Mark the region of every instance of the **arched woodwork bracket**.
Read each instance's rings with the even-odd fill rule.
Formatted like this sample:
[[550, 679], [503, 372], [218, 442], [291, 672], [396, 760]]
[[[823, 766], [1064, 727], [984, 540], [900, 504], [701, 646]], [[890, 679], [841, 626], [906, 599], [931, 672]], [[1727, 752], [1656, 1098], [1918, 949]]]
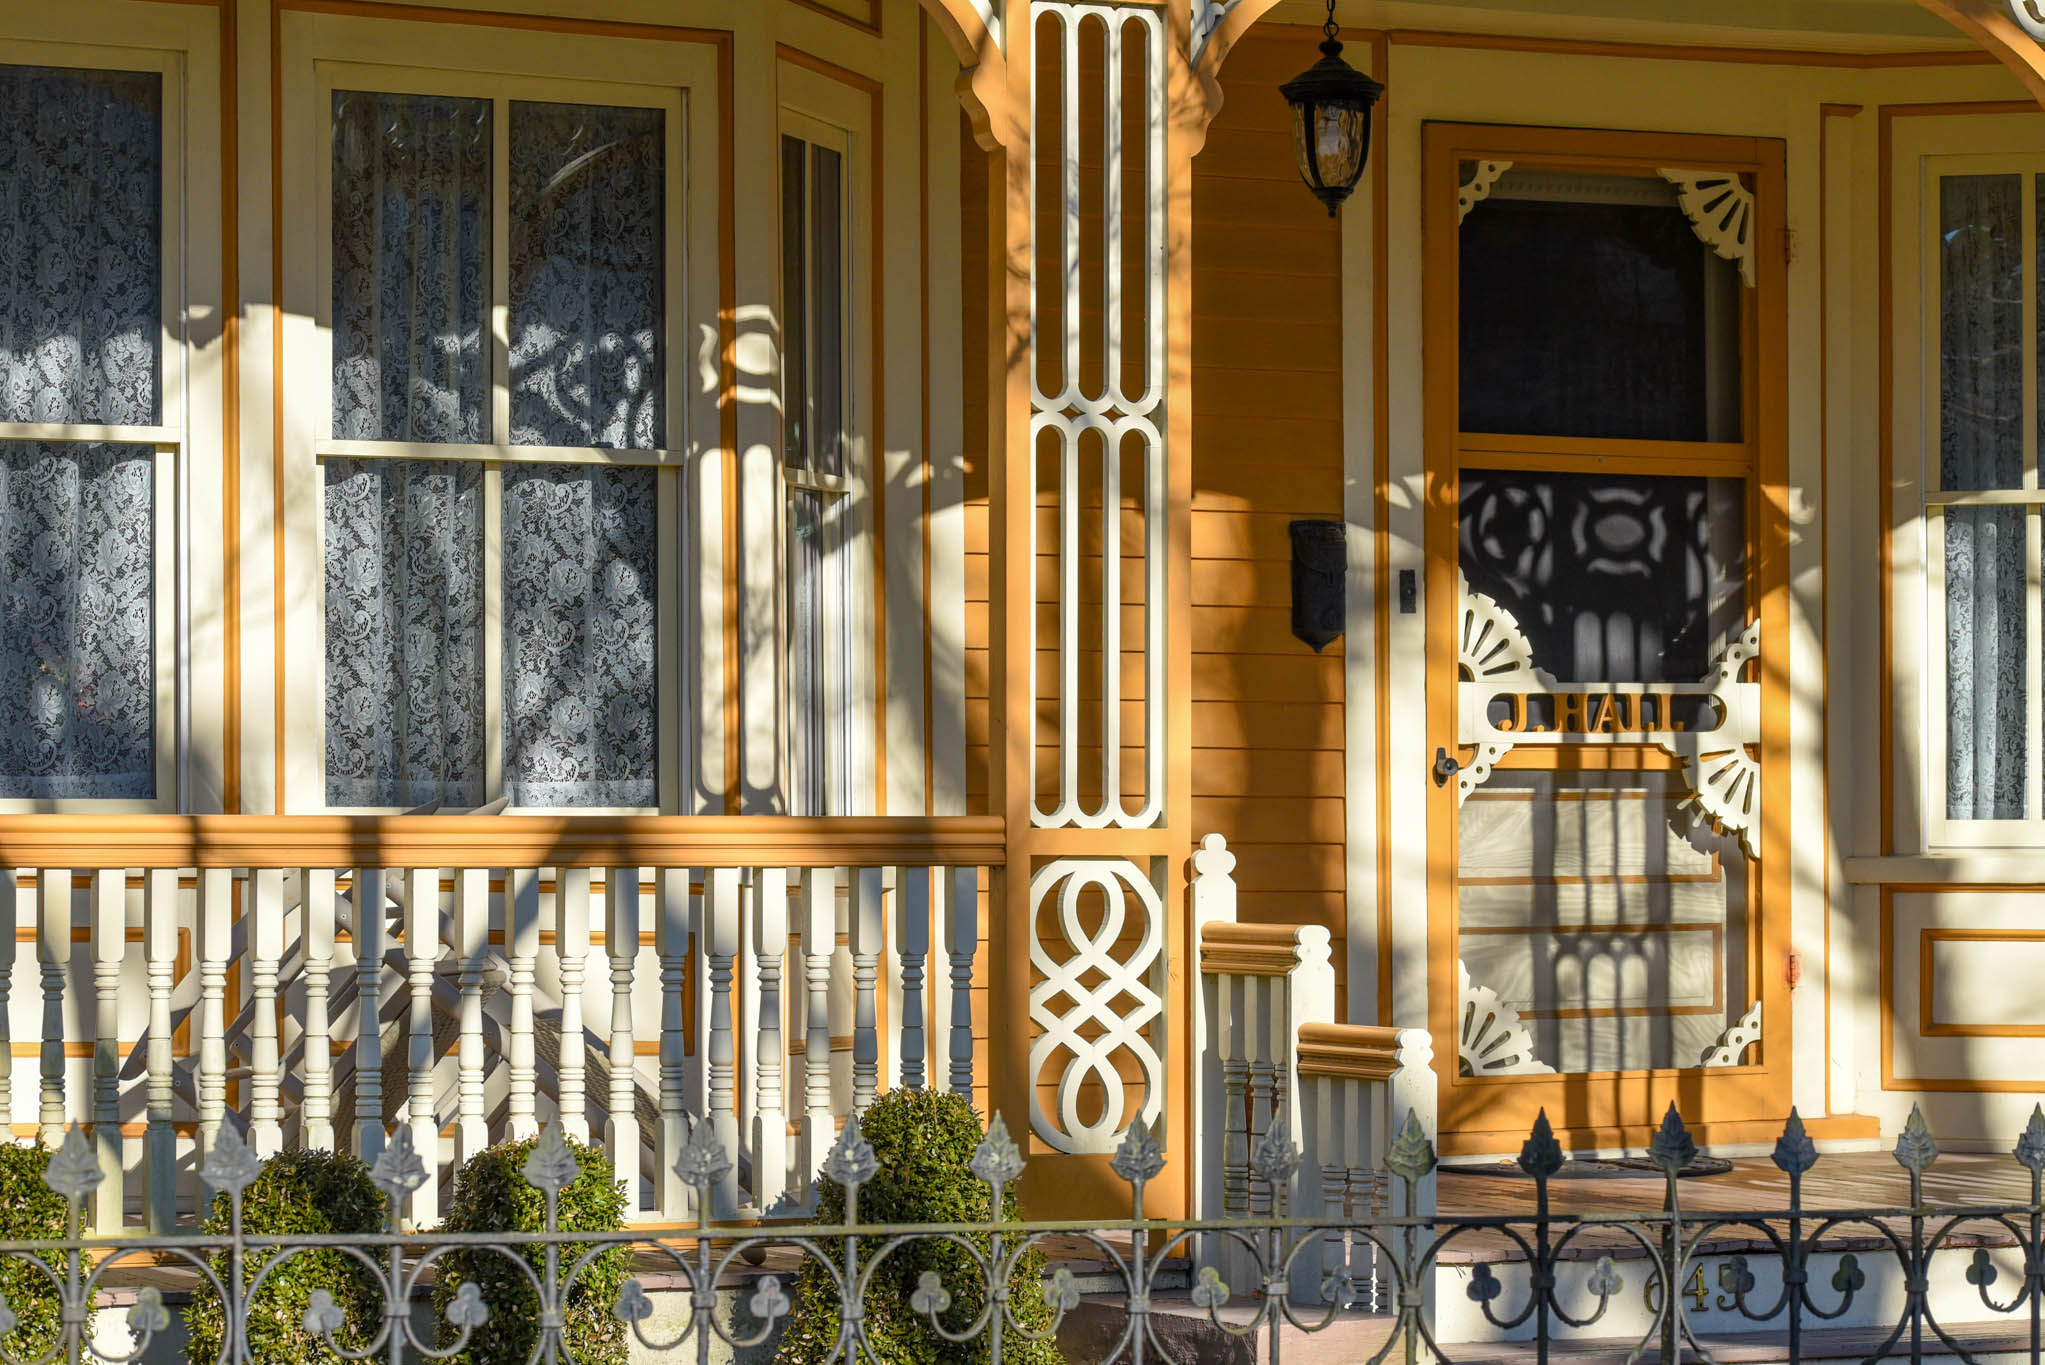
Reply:
[[1001, 30], [1001, 0], [920, 0], [921, 6], [950, 45], [962, 66], [954, 89], [968, 116], [978, 146], [989, 152], [1007, 144], [1013, 129], [1009, 77]]
[[2018, 77], [2035, 100], [2045, 105], [2045, 39], [2035, 35], [2045, 35], [2045, 4], [2037, 0], [1915, 0], [1923, 8], [1954, 26], [1996, 57]]

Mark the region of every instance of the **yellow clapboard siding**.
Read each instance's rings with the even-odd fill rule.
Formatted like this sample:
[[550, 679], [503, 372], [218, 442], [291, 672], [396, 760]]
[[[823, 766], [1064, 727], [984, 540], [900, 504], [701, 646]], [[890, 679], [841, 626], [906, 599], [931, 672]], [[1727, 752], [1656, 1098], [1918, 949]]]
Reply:
[[1232, 797], [1197, 797], [1192, 803], [1193, 819], [1197, 827], [1230, 830], [1229, 841], [1270, 845], [1341, 843], [1346, 837], [1341, 797], [1263, 797], [1252, 799]]
[[1265, 756], [1238, 749], [1206, 747], [1196, 747], [1193, 754], [1196, 790], [1204, 797], [1239, 797], [1252, 798], [1314, 796], [1342, 791], [1344, 763], [1341, 753], [1328, 751], [1292, 753], [1284, 763], [1273, 763]]
[[[1260, 701], [1340, 703], [1343, 699], [1344, 678], [1340, 657], [1326, 654], [1305, 662], [1281, 656], [1204, 653], [1193, 657], [1193, 687], [1196, 700], [1225, 698]], [[1138, 698], [1144, 694], [1146, 659], [1135, 651], [1125, 651], [1118, 672], [1123, 698]], [[1081, 650], [1079, 657], [1080, 697], [1095, 700], [1103, 693], [1099, 650]], [[988, 655], [985, 648], [966, 651], [965, 666], [969, 697], [986, 698]], [[1039, 679], [1055, 680], [1059, 657], [1055, 649], [1038, 650]]]
[[1221, 831], [1236, 854], [1239, 912], [1246, 921], [1324, 924], [1333, 936], [1338, 974], [1344, 960], [1346, 831], [1342, 649], [1339, 641], [1318, 655], [1291, 634], [1290, 520], [1343, 517], [1342, 386], [1326, 367], [1341, 362], [1341, 233], [1296, 180], [1288, 110], [1275, 87], [1301, 69], [1299, 30], [1258, 26], [1230, 53], [1229, 96], [1194, 163], [1193, 596], [1195, 607], [1193, 811], [1196, 832]]

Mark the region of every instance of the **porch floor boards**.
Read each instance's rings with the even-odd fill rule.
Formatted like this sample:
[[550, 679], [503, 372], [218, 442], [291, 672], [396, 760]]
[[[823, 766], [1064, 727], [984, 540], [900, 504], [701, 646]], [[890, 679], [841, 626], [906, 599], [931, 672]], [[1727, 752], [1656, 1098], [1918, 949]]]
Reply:
[[[1874, 1207], [1897, 1208], [1909, 1205], [1909, 1176], [1888, 1152], [1825, 1154], [1802, 1179], [1806, 1233], [1827, 1211]], [[1783, 1212], [1789, 1205], [1789, 1179], [1766, 1158], [1735, 1159], [1730, 1173], [1681, 1180], [1680, 1194], [1685, 1222], [1694, 1225], [1716, 1217]], [[2025, 1204], [2031, 1199], [2030, 1175], [2006, 1154], [1947, 1153], [1923, 1175], [1924, 1197], [1930, 1207]], [[1652, 1214], [1661, 1211], [1666, 1183], [1657, 1173], [1628, 1176], [1588, 1176], [1549, 1181], [1550, 1213], [1607, 1215]], [[1535, 1182], [1525, 1177], [1484, 1174], [1445, 1165], [1438, 1172], [1438, 1207], [1443, 1216], [1532, 1218], [1535, 1211]], [[1525, 1259], [1522, 1249], [1503, 1231], [1479, 1228], [1464, 1233], [1442, 1250], [1441, 1264], [1501, 1263]], [[1647, 1254], [1637, 1241], [1620, 1230], [1590, 1225], [1561, 1252], [1563, 1258], [1636, 1258]], [[1820, 1244], [1827, 1251], [1889, 1250], [1890, 1242], [1866, 1224], [1829, 1233]], [[1773, 1250], [1758, 1230], [1727, 1228], [1702, 1248], [1716, 1254]], [[1993, 1223], [1980, 1222], [1956, 1230], [1946, 1245], [1960, 1247], [2011, 1245], [2011, 1235]], [[1908, 1235], [1908, 1218], [1885, 1220]], [[1770, 1222], [1780, 1232], [1787, 1224], [1776, 1218]]]

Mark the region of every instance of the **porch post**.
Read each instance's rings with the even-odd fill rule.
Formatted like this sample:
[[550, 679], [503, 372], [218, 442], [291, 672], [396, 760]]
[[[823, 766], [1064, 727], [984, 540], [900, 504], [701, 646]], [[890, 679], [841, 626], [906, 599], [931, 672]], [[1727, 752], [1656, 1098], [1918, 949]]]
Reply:
[[1035, 1153], [1023, 1191], [1033, 1215], [1057, 1216], [1127, 1197], [1104, 1160], [1137, 1117], [1162, 1133], [1171, 1166], [1150, 1195], [1160, 1212], [1187, 1206], [1194, 1164], [1188, 1019], [1186, 868], [1190, 854], [1190, 164], [1211, 113], [1206, 84], [1193, 75], [1193, 1], [1011, 0], [1005, 11], [1006, 91], [990, 122], [1000, 173], [989, 175], [990, 313], [998, 332], [990, 349], [990, 779], [1006, 821], [1009, 857], [998, 881], [991, 1018], [1029, 1021], [1028, 1029], [996, 1030], [989, 1061], [993, 1104]]

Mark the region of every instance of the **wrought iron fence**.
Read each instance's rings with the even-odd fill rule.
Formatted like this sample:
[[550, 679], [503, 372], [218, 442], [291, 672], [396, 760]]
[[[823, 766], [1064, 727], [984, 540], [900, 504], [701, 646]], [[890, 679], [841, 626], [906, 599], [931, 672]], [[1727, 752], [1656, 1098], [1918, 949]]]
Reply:
[[[175, 1265], [224, 1305], [223, 1365], [253, 1363], [245, 1326], [273, 1274], [310, 1248], [333, 1247], [374, 1275], [384, 1300], [375, 1335], [352, 1340], [342, 1309], [325, 1289], [312, 1292], [302, 1326], [338, 1359], [440, 1360], [460, 1352], [493, 1311], [472, 1282], [449, 1297], [429, 1341], [409, 1311], [443, 1258], [458, 1248], [487, 1247], [519, 1266], [537, 1302], [535, 1362], [573, 1361], [564, 1330], [566, 1296], [601, 1255], [619, 1246], [658, 1260], [680, 1283], [678, 1323], [656, 1330], [654, 1296], [639, 1277], [626, 1280], [609, 1309], [642, 1352], [677, 1360], [769, 1346], [796, 1310], [782, 1274], [753, 1274], [744, 1329], [720, 1315], [720, 1282], [774, 1246], [814, 1269], [840, 1306], [832, 1360], [887, 1362], [867, 1327], [875, 1276], [907, 1247], [939, 1240], [961, 1248], [976, 1282], [963, 1286], [923, 1273], [908, 1307], [946, 1342], [983, 1341], [992, 1362], [1053, 1334], [1082, 1301], [1081, 1281], [1065, 1266], [1043, 1280], [1049, 1322], [1023, 1322], [1006, 1290], [1022, 1258], [1055, 1237], [1090, 1247], [1127, 1318], [1102, 1358], [1142, 1363], [1170, 1357], [1155, 1323], [1165, 1267], [1189, 1260], [1200, 1267], [1189, 1294], [1192, 1310], [1274, 1363], [1291, 1342], [1383, 1300], [1383, 1339], [1366, 1365], [1483, 1357], [1483, 1345], [1458, 1348], [1436, 1340], [1434, 1304], [1446, 1251], [1488, 1235], [1494, 1254], [1469, 1261], [1462, 1292], [1498, 1339], [1525, 1332], [1540, 1362], [1562, 1336], [1596, 1327], [1635, 1276], [1651, 1319], [1624, 1359], [1712, 1361], [1688, 1282], [1717, 1262], [1716, 1309], [1755, 1331], [1776, 1331], [1782, 1359], [1803, 1359], [1809, 1330], [1867, 1306], [1870, 1266], [1892, 1257], [1902, 1301], [1870, 1358], [1974, 1357], [1933, 1309], [1942, 1278], [1964, 1285], [1986, 1313], [2028, 1329], [2029, 1358], [2040, 1360], [2045, 1273], [2045, 1110], [2036, 1110], [2012, 1154], [2029, 1178], [2028, 1202], [1928, 1205], [1923, 1180], [1941, 1153], [1915, 1111], [1892, 1152], [1909, 1179], [1908, 1205], [1839, 1209], [1805, 1208], [1802, 1181], [1821, 1158], [1793, 1112], [1771, 1158], [1788, 1180], [1785, 1208], [1695, 1215], [1684, 1212], [1681, 1174], [1698, 1152], [1673, 1106], [1648, 1150], [1664, 1194], [1660, 1212], [1553, 1212], [1549, 1188], [1566, 1159], [1543, 1115], [1516, 1163], [1532, 1183], [1533, 1211], [1363, 1219], [1287, 1212], [1302, 1158], [1280, 1122], [1262, 1136], [1251, 1158], [1253, 1178], [1273, 1190], [1277, 1217], [1216, 1220], [1150, 1218], [1145, 1188], [1165, 1170], [1165, 1152], [1140, 1122], [1125, 1135], [1110, 1167], [1129, 1188], [1131, 1217], [1107, 1221], [894, 1225], [862, 1223], [858, 1194], [879, 1172], [856, 1118], [846, 1124], [822, 1171], [845, 1190], [845, 1221], [834, 1225], [696, 1225], [604, 1233], [562, 1230], [556, 1205], [580, 1167], [556, 1126], [545, 1127], [522, 1172], [545, 1199], [540, 1233], [462, 1234], [401, 1231], [402, 1210], [427, 1173], [405, 1127], [397, 1130], [370, 1173], [388, 1203], [387, 1231], [374, 1237], [256, 1235], [243, 1228], [243, 1197], [265, 1164], [224, 1127], [201, 1172], [229, 1209], [225, 1234], [82, 1236], [81, 1217], [103, 1174], [87, 1135], [74, 1127], [49, 1162], [45, 1180], [70, 1206], [65, 1239], [0, 1243], [0, 1255], [30, 1261], [61, 1306], [61, 1327], [48, 1351], [27, 1361], [0, 1346], [6, 1365], [141, 1360], [170, 1328], [172, 1310], [156, 1284], [142, 1285], [126, 1314], [131, 1350], [109, 1353], [93, 1341], [93, 1302], [130, 1267]], [[1025, 1163], [998, 1115], [970, 1164], [997, 1211]], [[732, 1164], [708, 1124], [698, 1124], [675, 1166], [704, 1207]], [[1436, 1163], [1433, 1148], [1411, 1116], [1383, 1160], [1410, 1207]], [[2021, 1267], [2004, 1283], [1987, 1242], [2012, 1251]], [[1595, 1235], [1626, 1246], [1591, 1258], [1576, 1244]], [[0, 1299], [0, 1338], [16, 1329], [16, 1307]], [[955, 1321], [954, 1302], [982, 1304], [970, 1321]], [[1228, 1284], [1216, 1261], [1253, 1267]], [[1750, 1251], [1714, 1253], [1736, 1231]], [[1564, 1286], [1563, 1267], [1591, 1265]]]

